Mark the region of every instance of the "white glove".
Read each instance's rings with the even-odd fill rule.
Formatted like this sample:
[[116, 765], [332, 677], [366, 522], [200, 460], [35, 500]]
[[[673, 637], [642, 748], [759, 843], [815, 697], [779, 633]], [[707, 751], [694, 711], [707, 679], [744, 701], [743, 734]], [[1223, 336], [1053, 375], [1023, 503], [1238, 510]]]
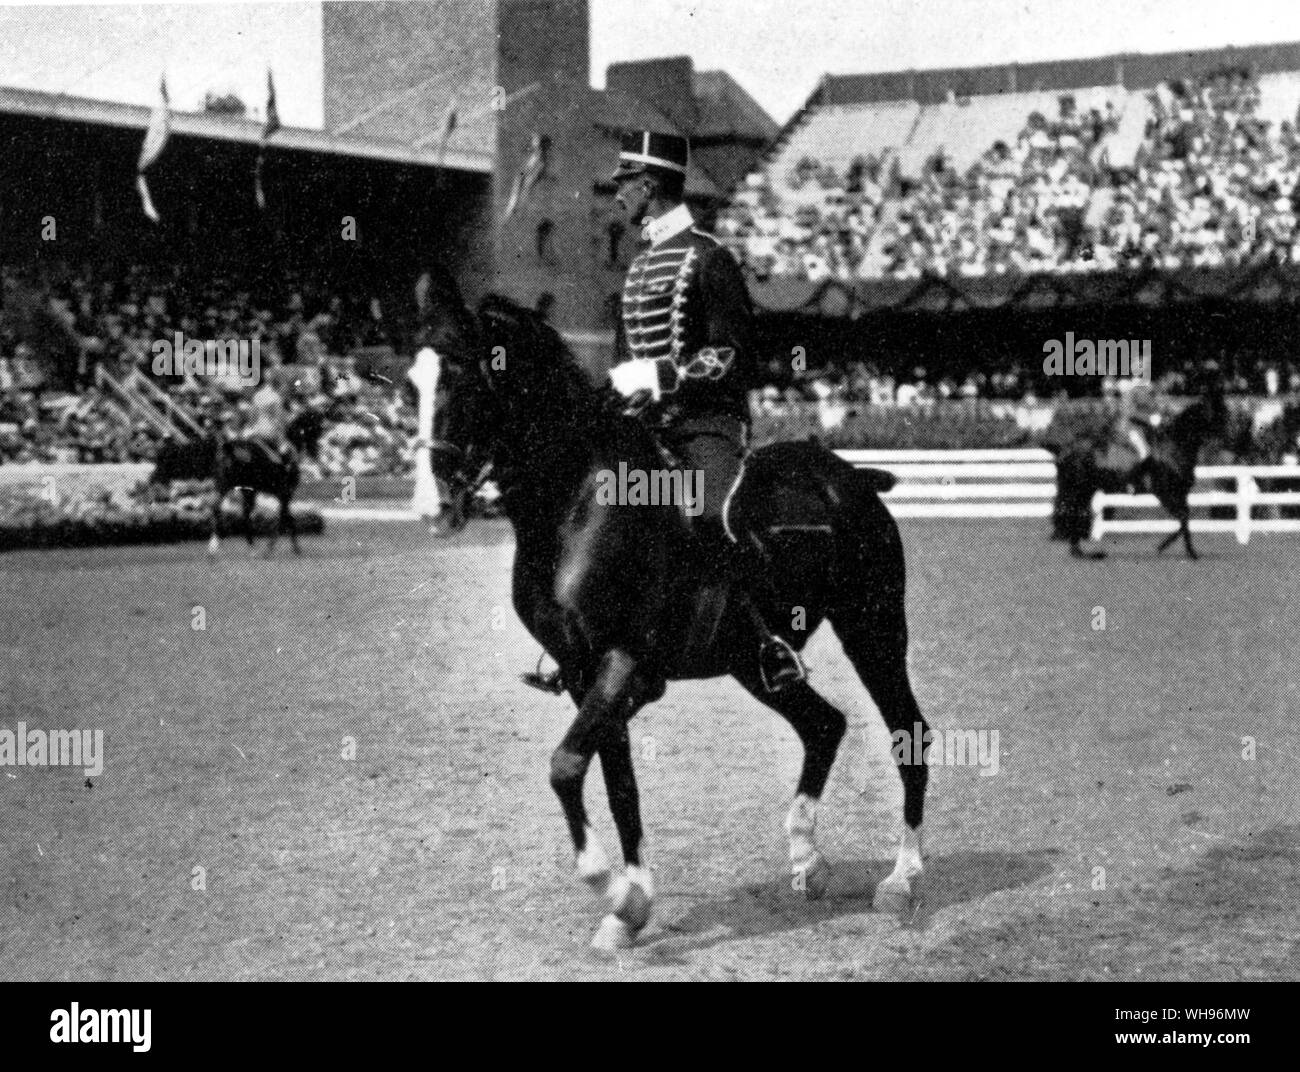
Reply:
[[655, 362], [651, 360], [629, 359], [610, 369], [609, 378], [612, 385], [622, 396], [630, 398], [641, 391], [650, 391], [655, 401], [659, 401], [660, 395], [658, 373]]

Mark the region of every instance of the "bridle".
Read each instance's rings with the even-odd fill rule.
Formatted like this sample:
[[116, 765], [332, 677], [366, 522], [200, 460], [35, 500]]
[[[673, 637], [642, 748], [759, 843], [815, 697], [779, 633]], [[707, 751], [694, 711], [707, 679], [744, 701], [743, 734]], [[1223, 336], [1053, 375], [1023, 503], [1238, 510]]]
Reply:
[[451, 460], [451, 471], [445, 479], [452, 491], [453, 495], [465, 494], [471, 496], [477, 493], [488, 479], [493, 469], [493, 462], [489, 459], [482, 462], [476, 474], [472, 477], [465, 475], [470, 468], [470, 461], [466, 452], [458, 446], [447, 441], [434, 439], [430, 443], [431, 455], [441, 455]]
[[[433, 438], [429, 443], [431, 457], [445, 460], [444, 470], [447, 474], [444, 478], [453, 500], [463, 502], [477, 494], [492, 474], [494, 466], [490, 457], [475, 465], [474, 455], [479, 452], [472, 446], [467, 450], [445, 439]], [[496, 391], [489, 377], [484, 377], [484, 386], [488, 391]], [[463, 369], [457, 369], [459, 375], [450, 377], [454, 380], [464, 375]]]

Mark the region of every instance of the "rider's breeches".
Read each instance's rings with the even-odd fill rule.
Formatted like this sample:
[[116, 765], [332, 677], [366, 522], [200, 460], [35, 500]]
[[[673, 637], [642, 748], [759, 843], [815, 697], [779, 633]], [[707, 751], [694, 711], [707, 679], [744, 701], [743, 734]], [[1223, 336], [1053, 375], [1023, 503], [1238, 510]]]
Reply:
[[749, 431], [742, 421], [730, 416], [718, 415], [684, 419], [663, 430], [660, 437], [678, 457], [689, 478], [686, 485], [695, 490], [700, 500], [693, 504], [694, 523], [712, 534], [723, 536], [724, 525], [723, 516], [728, 499], [741, 476]]

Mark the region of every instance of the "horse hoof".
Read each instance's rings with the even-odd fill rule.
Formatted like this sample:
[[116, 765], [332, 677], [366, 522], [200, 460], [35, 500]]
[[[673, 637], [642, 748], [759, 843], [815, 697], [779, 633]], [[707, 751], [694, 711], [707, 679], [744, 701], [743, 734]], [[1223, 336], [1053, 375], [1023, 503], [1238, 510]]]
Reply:
[[813, 901], [821, 899], [827, 892], [831, 876], [831, 867], [819, 853], [809, 864], [794, 868], [794, 884], [796, 889], [803, 893], [806, 900]]
[[898, 876], [890, 875], [878, 884], [873, 900], [873, 907], [877, 912], [902, 917], [910, 916], [916, 900], [916, 894], [912, 881]]
[[622, 903], [617, 906], [613, 915], [624, 923], [634, 935], [644, 928], [649, 921], [651, 910], [651, 899], [646, 890], [636, 882], [629, 882], [626, 893], [622, 899]]
[[632, 947], [635, 941], [636, 933], [624, 920], [613, 914], [608, 914], [602, 920], [592, 940], [592, 948], [598, 951], [608, 953]]

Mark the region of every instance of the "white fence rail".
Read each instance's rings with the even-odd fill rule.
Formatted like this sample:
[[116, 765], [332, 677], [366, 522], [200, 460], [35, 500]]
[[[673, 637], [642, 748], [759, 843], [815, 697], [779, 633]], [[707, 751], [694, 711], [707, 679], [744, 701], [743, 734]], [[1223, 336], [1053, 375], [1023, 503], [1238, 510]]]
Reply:
[[[897, 518], [1045, 518], [1051, 515], [1055, 491], [1055, 464], [1053, 454], [1035, 447], [1000, 450], [840, 450], [838, 455], [853, 465], [878, 467], [893, 473], [900, 482], [882, 497]], [[1232, 479], [1236, 490], [1194, 491], [1189, 500], [1191, 507], [1232, 506], [1237, 511], [1234, 519], [1194, 518], [1190, 523], [1194, 532], [1232, 532], [1243, 545], [1253, 532], [1300, 532], [1300, 519], [1256, 516], [1257, 507], [1300, 506], [1300, 490], [1261, 492], [1257, 481], [1278, 478], [1300, 480], [1300, 466], [1203, 466], [1197, 468], [1197, 482]], [[1106, 510], [1161, 509], [1154, 495], [1098, 494], [1093, 500], [1093, 539], [1100, 539], [1109, 533], [1169, 533], [1178, 523], [1166, 516], [1143, 518], [1106, 518]]]
[[[1257, 507], [1300, 506], [1300, 490], [1264, 492], [1259, 489], [1258, 480], [1276, 478], [1300, 481], [1300, 466], [1201, 466], [1196, 469], [1197, 481], [1230, 480], [1234, 481], [1234, 490], [1193, 491], [1189, 498], [1190, 507], [1230, 506], [1235, 508], [1236, 518], [1192, 518], [1189, 526], [1193, 532], [1232, 532], [1242, 546], [1247, 544], [1253, 532], [1300, 532], [1300, 518], [1257, 517], [1254, 512]], [[1092, 539], [1100, 540], [1108, 533], [1168, 533], [1176, 530], [1178, 522], [1166, 516], [1145, 518], [1108, 518], [1104, 516], [1107, 508], [1162, 509], [1155, 496], [1147, 494], [1138, 495], [1097, 493], [1093, 501]]]
[[1040, 448], [954, 450], [840, 450], [838, 455], [853, 465], [883, 468], [896, 476], [900, 483], [882, 497], [894, 515], [901, 518], [1045, 518], [1051, 515], [1055, 489], [1055, 467], [1053, 455]]

